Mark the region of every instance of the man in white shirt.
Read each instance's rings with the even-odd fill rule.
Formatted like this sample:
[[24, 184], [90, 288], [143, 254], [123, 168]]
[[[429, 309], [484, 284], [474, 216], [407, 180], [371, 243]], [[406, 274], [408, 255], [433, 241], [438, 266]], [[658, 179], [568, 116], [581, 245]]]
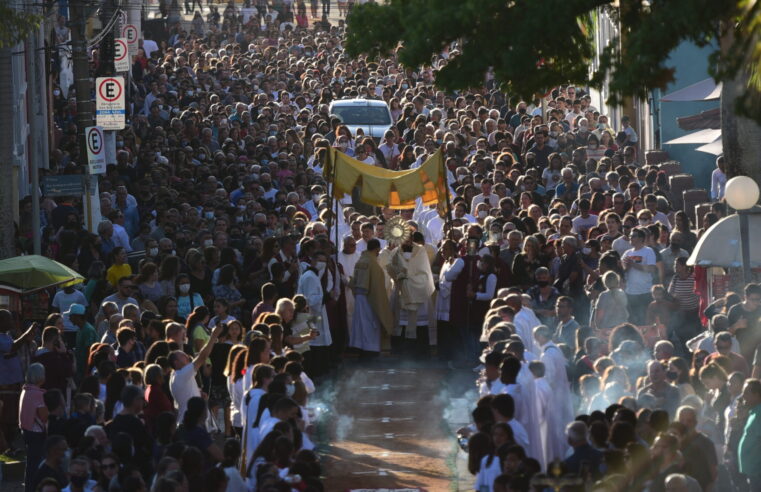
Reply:
[[75, 331], [79, 328], [72, 324], [65, 313], [69, 311], [70, 306], [73, 304], [78, 304], [86, 307], [88, 303], [83, 293], [72, 286], [66, 286], [55, 294], [52, 304], [52, 307], [57, 311], [63, 315], [64, 329], [67, 331]]
[[630, 322], [636, 325], [643, 325], [645, 320], [645, 314], [648, 306], [651, 301], [651, 296], [650, 292], [653, 284], [652, 274], [656, 271], [656, 259], [654, 251], [645, 245], [647, 234], [643, 228], [636, 228], [631, 232], [630, 239], [632, 248], [623, 253], [622, 261], [625, 272], [626, 286], [625, 291], [627, 295], [630, 317]]
[[573, 130], [573, 124], [575, 119], [583, 114], [581, 110], [581, 100], [572, 100], [572, 109], [566, 115], [564, 119], [570, 124]]
[[636, 132], [630, 125], [630, 120], [629, 116], [623, 116], [621, 121], [622, 125], [622, 131], [627, 135], [627, 139], [624, 145], [630, 145], [635, 146], [638, 142], [638, 137]]
[[725, 165], [724, 156], [720, 155], [716, 160], [716, 169], [713, 170], [711, 178], [711, 199], [715, 201], [723, 199], [727, 178], [725, 172]]
[[485, 177], [480, 184], [482, 193], [473, 197], [470, 210], [471, 214], [474, 214], [479, 204], [483, 203], [487, 203], [490, 208], [498, 208], [500, 197], [492, 192], [492, 187], [493, 183], [491, 179]]
[[667, 215], [662, 212], [657, 210], [658, 200], [657, 196], [653, 194], [648, 194], [645, 198], [645, 206], [652, 213], [653, 222], [658, 222], [666, 226], [669, 231], [671, 231], [672, 227]]
[[384, 156], [388, 169], [397, 169], [396, 161], [401, 154], [401, 152], [398, 145], [393, 131], [389, 130], [384, 133], [384, 142], [379, 147], [379, 149]]
[[124, 248], [127, 253], [132, 252], [131, 242], [128, 234], [124, 226], [125, 218], [123, 213], [118, 210], [113, 210], [109, 216], [112, 223], [113, 231], [113, 240], [116, 247], [120, 246]]
[[205, 363], [213, 348], [224, 328], [222, 324], [218, 324], [214, 328], [207, 342], [195, 358], [191, 359], [190, 356], [181, 350], [175, 350], [169, 354], [169, 362], [173, 370], [170, 379], [170, 387], [171, 393], [174, 399], [174, 406], [177, 411], [177, 420], [178, 424], [182, 422], [187, 405], [188, 400], [193, 397], [201, 397], [200, 390], [195, 380], [196, 373]]
[[574, 233], [581, 237], [585, 237], [588, 230], [597, 225], [598, 217], [590, 215], [591, 202], [585, 198], [580, 200], [578, 204], [580, 215], [574, 218], [572, 222], [572, 229]]

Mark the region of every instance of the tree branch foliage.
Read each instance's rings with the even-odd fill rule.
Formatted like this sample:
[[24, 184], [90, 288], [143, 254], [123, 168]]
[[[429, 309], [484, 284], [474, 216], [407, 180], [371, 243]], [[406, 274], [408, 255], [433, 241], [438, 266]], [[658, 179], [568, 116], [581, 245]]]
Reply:
[[0, 30], [0, 48], [6, 48], [14, 45], [28, 36], [34, 29], [38, 28], [42, 20], [42, 16], [17, 9], [10, 5], [7, 0], [0, 0]]
[[[751, 117], [761, 120], [761, 18], [761, 2], [754, 0], [572, 0], [389, 0], [383, 5], [371, 3], [356, 6], [348, 20], [347, 51], [354, 56], [364, 54], [373, 57], [397, 52], [400, 62], [409, 68], [430, 64], [431, 58], [453, 42], [458, 41], [459, 50], [437, 74], [437, 85], [446, 90], [482, 87], [485, 74], [490, 68], [506, 93], [528, 99], [557, 85], [571, 83], [599, 87], [608, 78], [611, 104], [618, 104], [626, 96], [645, 96], [650, 89], [663, 89], [674, 80], [674, 68], [669, 62], [669, 55], [682, 41], [689, 40], [700, 46], [714, 45], [709, 71], [718, 80], [726, 80], [743, 74], [750, 75], [746, 102], [758, 101], [759, 105], [746, 104], [739, 110]], [[620, 36], [604, 49], [594, 73], [589, 68], [594, 57], [594, 18], [602, 9], [621, 23]]]

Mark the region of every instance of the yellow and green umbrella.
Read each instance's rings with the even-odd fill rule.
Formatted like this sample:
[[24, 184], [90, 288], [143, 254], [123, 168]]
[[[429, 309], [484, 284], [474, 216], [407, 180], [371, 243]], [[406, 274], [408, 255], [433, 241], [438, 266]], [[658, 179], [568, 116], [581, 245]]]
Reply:
[[14, 257], [0, 261], [0, 283], [10, 285], [26, 291], [31, 291], [58, 285], [69, 285], [83, 282], [84, 278], [76, 271], [62, 264], [44, 256], [36, 255]]

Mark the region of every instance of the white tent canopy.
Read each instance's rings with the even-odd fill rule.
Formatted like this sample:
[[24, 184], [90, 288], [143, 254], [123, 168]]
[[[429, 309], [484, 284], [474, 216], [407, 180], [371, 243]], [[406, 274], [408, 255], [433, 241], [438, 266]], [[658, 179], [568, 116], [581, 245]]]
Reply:
[[717, 84], [711, 77], [696, 83], [670, 93], [660, 98], [662, 102], [674, 102], [703, 101], [717, 100], [721, 98], [722, 83]]
[[709, 144], [714, 142], [718, 139], [721, 139], [721, 129], [702, 129], [665, 142], [664, 145], [681, 144]]
[[[740, 241], [740, 232], [739, 217], [736, 213], [722, 219], [708, 229], [700, 239], [688, 260], [688, 264], [705, 267], [727, 267], [737, 268], [742, 267], [742, 255]], [[757, 207], [748, 217], [749, 221], [750, 268], [761, 268], [761, 248], [753, 246], [761, 243], [761, 207]]]
[[706, 153], [718, 156], [723, 154], [723, 146], [721, 137], [713, 142], [701, 146], [695, 149], [697, 151]]

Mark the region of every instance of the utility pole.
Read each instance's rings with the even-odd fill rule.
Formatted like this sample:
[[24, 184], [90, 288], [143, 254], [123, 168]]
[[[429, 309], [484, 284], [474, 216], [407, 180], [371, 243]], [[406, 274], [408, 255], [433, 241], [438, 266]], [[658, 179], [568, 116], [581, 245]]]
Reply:
[[85, 128], [93, 125], [93, 111], [92, 88], [85, 30], [86, 26], [85, 0], [72, 0], [70, 4], [71, 27], [72, 64], [77, 105], [77, 137], [80, 151], [79, 156], [79, 164], [86, 166], [87, 162], [86, 146], [84, 132]]
[[14, 149], [16, 143], [14, 139], [14, 112], [18, 109], [15, 104], [13, 87], [13, 47], [0, 48], [0, 179], [5, 185], [0, 188], [0, 259], [9, 258], [15, 256], [14, 203], [13, 187], [17, 185], [14, 179]]
[[[79, 148], [79, 164], [88, 170], [88, 161], [85, 137], [85, 128], [93, 126], [94, 120], [92, 93], [92, 87], [85, 31], [87, 18], [85, 0], [70, 0], [72, 64], [77, 105], [77, 140]], [[100, 215], [100, 204], [97, 189], [97, 177], [91, 177], [88, 172], [86, 179], [86, 188], [84, 196], [84, 205], [86, 218], [85, 223], [88, 230], [95, 232]]]
[[[26, 66], [29, 85], [27, 92], [29, 104], [30, 142], [29, 150], [30, 160], [30, 183], [32, 202], [32, 222], [33, 252], [37, 255], [41, 255], [40, 202], [39, 168], [47, 166], [49, 153], [46, 109], [48, 105], [48, 98], [47, 71], [45, 67], [46, 56], [44, 50], [44, 35], [45, 25], [44, 20], [37, 29], [31, 33], [26, 42]], [[45, 15], [41, 5], [35, 5], [26, 7], [33, 13]]]

